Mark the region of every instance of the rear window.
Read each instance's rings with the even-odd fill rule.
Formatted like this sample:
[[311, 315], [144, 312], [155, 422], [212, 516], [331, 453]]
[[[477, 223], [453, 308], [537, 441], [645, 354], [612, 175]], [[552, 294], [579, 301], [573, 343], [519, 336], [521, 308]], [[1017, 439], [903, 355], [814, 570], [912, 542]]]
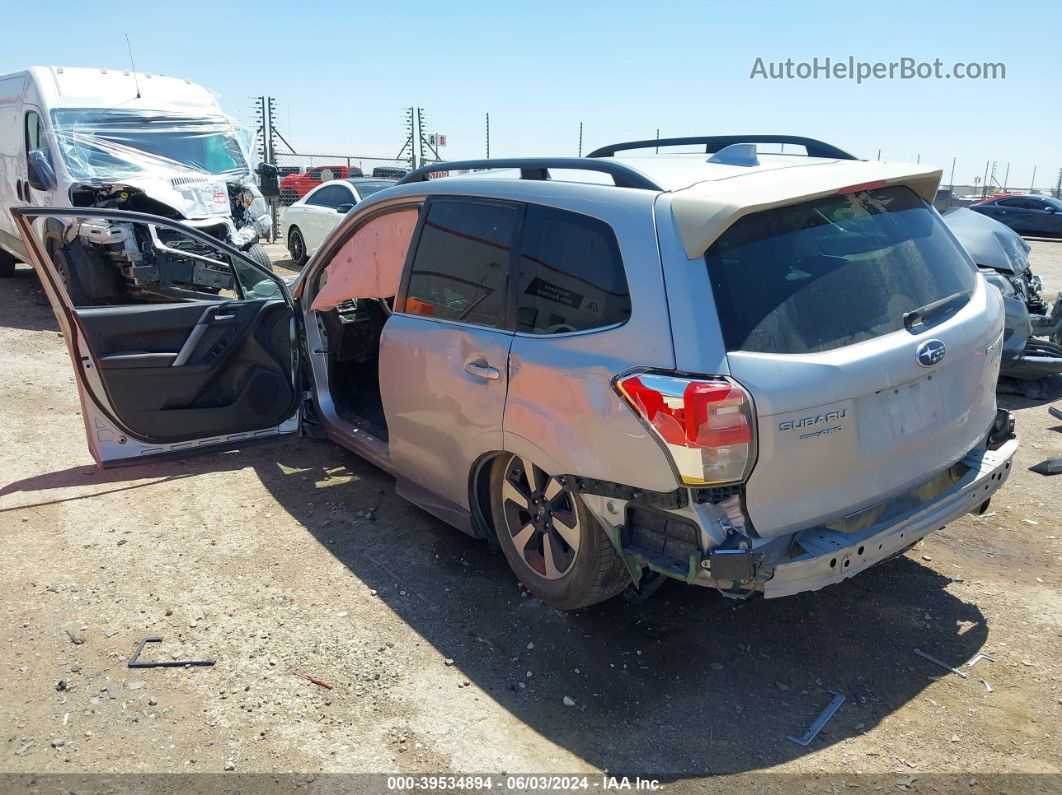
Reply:
[[748, 215], [735, 223], [707, 250], [706, 261], [727, 350], [790, 354], [822, 352], [904, 329], [903, 314], [954, 294], [974, 290], [976, 274], [929, 205], [908, 188], [899, 186], [831, 197]]

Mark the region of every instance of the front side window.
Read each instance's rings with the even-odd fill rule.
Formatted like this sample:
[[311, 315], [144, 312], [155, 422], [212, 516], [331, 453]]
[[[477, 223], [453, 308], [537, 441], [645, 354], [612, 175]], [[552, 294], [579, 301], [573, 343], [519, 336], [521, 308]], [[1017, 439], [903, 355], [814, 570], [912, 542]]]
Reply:
[[525, 333], [548, 334], [582, 331], [626, 322], [631, 312], [630, 296], [616, 238], [611, 228], [599, 220], [566, 211], [529, 204], [524, 222], [517, 278], [517, 330]]
[[976, 285], [977, 274], [927, 203], [906, 187], [896, 186], [845, 195], [838, 195], [747, 215], [733, 224], [706, 252], [706, 262], [727, 350], [797, 354], [827, 351], [904, 329], [904, 314], [958, 293], [972, 292]]
[[[278, 298], [282, 294], [276, 283], [261, 272], [211, 242], [192, 235], [180, 227], [99, 217], [75, 217], [63, 218], [65, 229], [61, 240], [42, 241], [41, 246], [49, 255], [61, 287], [74, 307], [87, 307], [231, 301], [249, 298]], [[135, 334], [129, 333], [130, 350], [136, 348]]]
[[38, 149], [47, 150], [43, 127], [40, 116], [36, 112], [30, 111], [26, 113], [26, 152]]
[[509, 206], [466, 201], [440, 200], [430, 205], [410, 274], [405, 307], [407, 313], [500, 328], [504, 324], [507, 278], [517, 211]]

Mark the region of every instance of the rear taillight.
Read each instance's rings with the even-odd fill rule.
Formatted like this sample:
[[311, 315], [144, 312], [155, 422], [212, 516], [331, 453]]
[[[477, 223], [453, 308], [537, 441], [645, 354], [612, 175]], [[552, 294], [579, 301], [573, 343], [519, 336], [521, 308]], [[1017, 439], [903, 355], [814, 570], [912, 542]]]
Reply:
[[740, 482], [747, 476], [753, 462], [754, 448], [753, 443], [754, 411], [750, 398], [743, 388], [725, 379], [693, 378], [652, 371], [642, 371], [618, 378], [615, 387], [667, 448], [684, 483], [692, 485], [717, 484]]

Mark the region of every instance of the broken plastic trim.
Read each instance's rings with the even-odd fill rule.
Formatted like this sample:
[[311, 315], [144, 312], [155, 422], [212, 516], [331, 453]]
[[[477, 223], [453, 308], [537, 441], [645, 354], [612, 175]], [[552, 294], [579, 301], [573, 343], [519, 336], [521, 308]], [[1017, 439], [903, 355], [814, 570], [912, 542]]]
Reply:
[[721, 486], [690, 486], [678, 488], [671, 492], [660, 492], [622, 485], [617, 483], [569, 474], [557, 477], [560, 483], [578, 493], [585, 493], [609, 498], [626, 500], [638, 504], [667, 509], [680, 509], [689, 504], [690, 500], [697, 504], [716, 504], [735, 496], [744, 497], [744, 484], [737, 484]]

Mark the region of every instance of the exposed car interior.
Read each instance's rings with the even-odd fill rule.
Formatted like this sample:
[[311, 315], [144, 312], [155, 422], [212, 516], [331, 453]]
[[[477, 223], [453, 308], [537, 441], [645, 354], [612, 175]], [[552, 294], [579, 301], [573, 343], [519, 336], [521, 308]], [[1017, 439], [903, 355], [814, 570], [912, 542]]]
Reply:
[[309, 282], [311, 308], [327, 354], [327, 377], [331, 399], [340, 420], [363, 429], [384, 442], [389, 438], [379, 384], [379, 349], [383, 328], [390, 314], [408, 249], [419, 214], [418, 208], [407, 208], [382, 213], [369, 219], [352, 233]]
[[329, 311], [317, 313], [323, 333], [327, 341], [329, 380], [333, 401], [339, 418], [356, 425], [369, 425], [366, 429], [382, 440], [387, 441], [387, 430], [380, 390], [378, 373], [380, 337], [390, 309], [387, 301], [373, 298], [348, 299]]
[[[50, 239], [46, 245], [73, 306], [71, 310], [88, 350], [80, 352], [96, 359], [96, 374], [122, 426], [147, 441], [163, 443], [193, 437], [235, 433], [285, 422], [297, 408], [292, 372], [291, 309], [270, 281], [206, 243], [171, 228], [93, 216], [72, 222], [61, 239]], [[248, 286], [263, 282], [261, 292]]]

